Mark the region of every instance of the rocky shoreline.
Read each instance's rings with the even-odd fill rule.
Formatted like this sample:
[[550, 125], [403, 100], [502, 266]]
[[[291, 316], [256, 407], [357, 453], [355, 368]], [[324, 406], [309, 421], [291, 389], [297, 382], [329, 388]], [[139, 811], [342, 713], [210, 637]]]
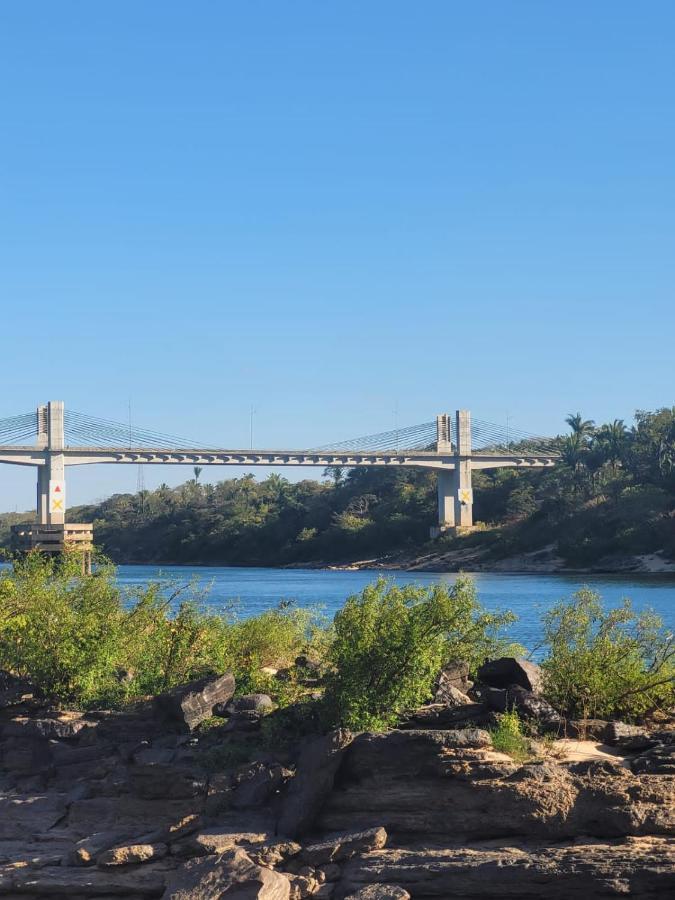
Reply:
[[[416, 898], [549, 897], [667, 897], [675, 891], [675, 721], [648, 728], [603, 722], [563, 723], [537, 693], [537, 666], [508, 659], [489, 664], [467, 697], [466, 671], [454, 665], [439, 675], [435, 700], [389, 732], [312, 734], [262, 749], [239, 765], [217, 757], [247, 739], [253, 740], [271, 704], [263, 694], [234, 698], [234, 680], [230, 674], [182, 686], [125, 711], [70, 712], [48, 708], [30, 695], [30, 686], [4, 673], [0, 688], [0, 897], [37, 899], [46, 898], [202, 898], [227, 897], [296, 900], [307, 897], [372, 900]], [[554, 735], [567, 732], [567, 740], [553, 740], [523, 764], [494, 749], [488, 727], [505, 703], [536, 719]]]
[[342, 565], [331, 565], [324, 563], [292, 565], [288, 568], [307, 568], [349, 570], [394, 570], [447, 573], [464, 572], [488, 572], [504, 574], [526, 574], [615, 575], [626, 574], [675, 576], [675, 562], [667, 558], [660, 552], [635, 556], [614, 556], [600, 559], [589, 567], [570, 567], [556, 554], [553, 546], [498, 559], [490, 557], [484, 548], [473, 546], [459, 549], [408, 553], [397, 553], [377, 558], [351, 561]]

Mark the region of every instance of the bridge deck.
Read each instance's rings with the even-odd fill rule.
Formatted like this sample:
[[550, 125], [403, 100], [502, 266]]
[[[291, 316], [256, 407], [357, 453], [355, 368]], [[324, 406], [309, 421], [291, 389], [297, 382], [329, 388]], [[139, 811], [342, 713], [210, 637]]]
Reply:
[[[417, 466], [431, 468], [453, 468], [457, 457], [451, 453], [439, 453], [435, 451], [391, 451], [365, 452], [324, 449], [319, 451], [305, 450], [185, 448], [107, 447], [65, 446], [62, 452], [65, 465], [104, 464], [166, 464], [264, 466]], [[488, 468], [504, 466], [529, 467], [548, 467], [555, 464], [557, 456], [553, 454], [502, 454], [476, 449], [468, 456], [473, 468]], [[30, 465], [42, 465], [48, 452], [32, 446], [0, 446], [0, 462]]]

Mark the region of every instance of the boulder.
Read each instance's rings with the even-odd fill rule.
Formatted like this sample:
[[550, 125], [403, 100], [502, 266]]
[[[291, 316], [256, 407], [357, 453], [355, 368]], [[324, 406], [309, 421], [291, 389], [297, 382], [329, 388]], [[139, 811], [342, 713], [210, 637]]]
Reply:
[[224, 853], [215, 860], [209, 859], [191, 861], [183, 865], [168, 877], [166, 889], [162, 896], [164, 900], [216, 900], [220, 898], [231, 897], [240, 900], [289, 900], [290, 892], [290, 883], [287, 877], [270, 869], [256, 865], [242, 849], [234, 849]]
[[387, 841], [387, 832], [382, 826], [358, 832], [346, 832], [332, 836], [320, 842], [304, 847], [300, 854], [300, 859], [307, 864], [313, 866], [320, 866], [324, 864], [338, 862], [348, 859], [359, 853], [364, 853], [379, 849], [385, 846]]
[[441, 670], [438, 675], [434, 684], [434, 701], [446, 704], [447, 700], [446, 694], [449, 688], [453, 688], [465, 694], [470, 690], [473, 684], [469, 679], [469, 666], [467, 662], [460, 660], [450, 660]]
[[453, 685], [445, 685], [441, 691], [437, 691], [435, 695], [435, 699], [437, 703], [442, 703], [447, 707], [454, 708], [454, 707], [470, 705], [473, 702], [469, 696]]
[[129, 844], [115, 847], [101, 853], [97, 858], [96, 862], [99, 867], [105, 867], [143, 863], [152, 860], [159, 859], [167, 855], [168, 851], [167, 845], [162, 843], [154, 844]]
[[522, 658], [508, 657], [503, 657], [488, 661], [481, 666], [478, 671], [478, 677], [480, 682], [488, 686], [498, 688], [507, 688], [513, 685], [518, 685], [526, 690], [536, 693], [541, 693], [543, 685], [543, 674], [541, 668], [536, 664]]
[[408, 891], [398, 885], [392, 884], [370, 884], [361, 888], [354, 893], [349, 895], [345, 900], [410, 900], [411, 896]]
[[307, 740], [300, 752], [295, 776], [291, 781], [284, 801], [283, 810], [277, 824], [278, 833], [294, 839], [311, 828], [326, 798], [332, 789], [337, 771], [341, 763], [344, 752], [353, 740], [353, 735], [347, 730], [340, 729], [323, 736]]
[[257, 762], [235, 776], [233, 786], [234, 790], [231, 799], [231, 806], [235, 809], [242, 809], [264, 805], [280, 788], [284, 781], [291, 777], [293, 773], [278, 764], [269, 764]]
[[208, 676], [176, 687], [154, 698], [155, 706], [161, 717], [191, 732], [205, 719], [211, 716], [216, 705], [229, 702], [234, 694], [235, 680], [231, 672], [220, 676]]
[[265, 714], [275, 707], [270, 695], [259, 693], [253, 693], [251, 694], [243, 695], [235, 698], [227, 704], [230, 714], [236, 712], [251, 711], [260, 714]]

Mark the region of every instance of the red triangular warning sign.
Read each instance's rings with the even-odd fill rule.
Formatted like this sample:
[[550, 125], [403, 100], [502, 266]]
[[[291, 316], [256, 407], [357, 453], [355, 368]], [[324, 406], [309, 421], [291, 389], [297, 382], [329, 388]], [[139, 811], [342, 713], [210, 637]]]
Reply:
[[54, 492], [61, 492], [61, 487], [58, 485], [56, 485], [54, 489]]

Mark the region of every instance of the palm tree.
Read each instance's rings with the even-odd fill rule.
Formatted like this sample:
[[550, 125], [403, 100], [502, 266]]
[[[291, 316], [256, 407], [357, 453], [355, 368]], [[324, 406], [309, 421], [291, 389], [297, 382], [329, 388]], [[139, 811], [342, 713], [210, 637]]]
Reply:
[[608, 423], [602, 426], [597, 432], [594, 439], [594, 443], [598, 448], [606, 461], [610, 463], [614, 471], [622, 460], [625, 452], [628, 434], [628, 429], [622, 419], [615, 419], [612, 423]]
[[582, 456], [582, 444], [579, 436], [575, 431], [571, 434], [564, 437], [561, 442], [561, 456], [564, 463], [570, 468], [575, 470], [581, 462]]
[[194, 474], [194, 479], [195, 483], [197, 483], [201, 474], [203, 467], [199, 466], [194, 466], [193, 470]]
[[582, 442], [583, 442], [593, 434], [595, 425], [594, 420], [584, 420], [580, 412], [573, 414], [569, 413], [565, 420], [572, 430], [573, 435], [578, 436]]

